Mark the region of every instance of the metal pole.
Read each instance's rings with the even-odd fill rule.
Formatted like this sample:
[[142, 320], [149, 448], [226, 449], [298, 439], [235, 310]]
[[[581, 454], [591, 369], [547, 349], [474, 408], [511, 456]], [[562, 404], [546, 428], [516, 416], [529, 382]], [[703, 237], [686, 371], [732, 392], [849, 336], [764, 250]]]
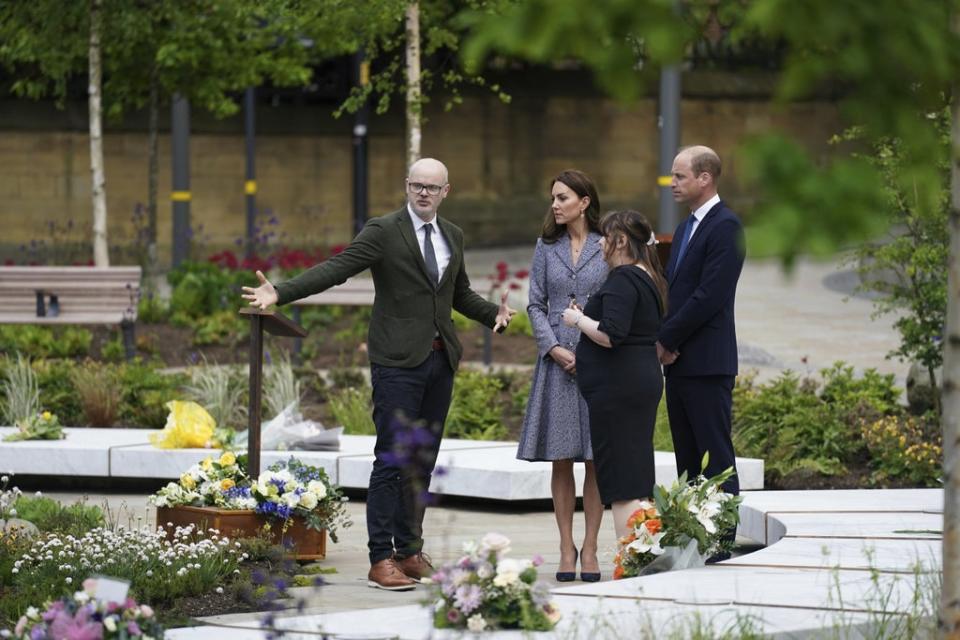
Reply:
[[171, 194], [173, 223], [173, 249], [172, 262], [175, 267], [189, 259], [190, 249], [190, 203], [191, 199], [190, 184], [189, 149], [190, 121], [190, 108], [188, 100], [178, 94], [174, 96], [172, 107], [172, 190]]
[[[367, 105], [365, 101], [355, 114], [353, 133], [353, 228], [354, 234], [360, 233], [367, 219], [369, 209], [368, 202], [368, 151], [367, 146], [368, 129], [367, 125], [369, 113]], [[365, 60], [362, 49], [354, 56], [354, 68], [356, 80], [359, 86], [364, 87], [369, 83], [369, 62]]]
[[249, 377], [248, 428], [248, 449], [247, 472], [252, 479], [258, 477], [260, 472], [261, 416], [262, 367], [263, 335], [263, 316], [255, 314], [250, 316]]
[[257, 187], [255, 169], [255, 87], [248, 87], [245, 91], [244, 101], [245, 123], [245, 140], [246, 162], [245, 182], [244, 186], [246, 206], [246, 257], [252, 257], [255, 252], [256, 200]]
[[658, 125], [660, 136], [658, 185], [660, 198], [659, 207], [658, 228], [661, 233], [673, 233], [677, 223], [677, 213], [671, 190], [672, 162], [679, 148], [680, 128], [681, 74], [679, 64], [665, 66], [661, 71], [660, 82], [659, 109]]

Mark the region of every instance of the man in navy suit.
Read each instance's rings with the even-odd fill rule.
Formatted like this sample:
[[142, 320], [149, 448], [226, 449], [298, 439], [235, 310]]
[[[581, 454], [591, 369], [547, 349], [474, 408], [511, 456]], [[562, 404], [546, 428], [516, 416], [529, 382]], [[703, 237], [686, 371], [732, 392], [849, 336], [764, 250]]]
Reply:
[[[721, 160], [712, 149], [702, 145], [682, 149], [673, 162], [671, 185], [674, 199], [689, 209], [692, 214], [676, 228], [666, 272], [669, 287], [668, 310], [658, 337], [657, 348], [666, 378], [666, 400], [678, 471], [692, 479], [701, 473], [702, 457], [709, 452], [709, 463], [703, 474], [711, 477], [736, 464], [731, 434], [732, 392], [738, 369], [738, 356], [734, 317], [735, 292], [745, 257], [743, 228], [739, 219], [717, 195], [717, 182], [721, 173]], [[739, 483], [734, 475], [724, 486], [727, 492], [739, 494]]]

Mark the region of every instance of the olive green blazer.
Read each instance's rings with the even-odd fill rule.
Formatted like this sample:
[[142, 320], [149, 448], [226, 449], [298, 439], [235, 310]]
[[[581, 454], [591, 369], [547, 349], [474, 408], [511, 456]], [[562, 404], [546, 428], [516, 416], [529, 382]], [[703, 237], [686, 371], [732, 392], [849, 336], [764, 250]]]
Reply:
[[420, 364], [429, 356], [433, 339], [438, 332], [442, 338], [451, 367], [456, 370], [462, 354], [462, 347], [456, 335], [451, 315], [453, 309], [491, 328], [495, 325], [498, 306], [484, 299], [471, 289], [463, 259], [463, 233], [459, 227], [437, 216], [436, 221], [451, 250], [450, 261], [438, 285], [434, 287], [429, 279], [409, 213], [405, 207], [399, 211], [369, 220], [361, 231], [344, 251], [314, 266], [294, 278], [276, 285], [280, 305], [326, 290], [369, 268], [375, 284], [375, 296], [368, 336], [368, 353], [371, 362], [388, 366], [410, 368]]

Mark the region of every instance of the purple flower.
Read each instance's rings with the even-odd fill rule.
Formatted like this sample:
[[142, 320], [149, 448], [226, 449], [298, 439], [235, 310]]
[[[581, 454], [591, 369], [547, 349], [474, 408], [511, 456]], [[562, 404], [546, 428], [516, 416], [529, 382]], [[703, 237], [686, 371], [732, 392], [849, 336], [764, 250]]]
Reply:
[[446, 617], [448, 621], [455, 624], [460, 620], [461, 616], [460, 612], [456, 608], [452, 608], [447, 611]]
[[132, 620], [127, 623], [127, 630], [130, 635], [136, 636], [143, 635], [141, 630], [135, 621]]
[[479, 607], [482, 601], [482, 591], [478, 585], [472, 584], [461, 585], [457, 590], [454, 597], [454, 601], [457, 607], [462, 611], [464, 615], [468, 615], [473, 611]]
[[539, 567], [544, 563], [544, 559], [542, 555], [536, 553], [532, 558], [531, 562], [534, 567]]

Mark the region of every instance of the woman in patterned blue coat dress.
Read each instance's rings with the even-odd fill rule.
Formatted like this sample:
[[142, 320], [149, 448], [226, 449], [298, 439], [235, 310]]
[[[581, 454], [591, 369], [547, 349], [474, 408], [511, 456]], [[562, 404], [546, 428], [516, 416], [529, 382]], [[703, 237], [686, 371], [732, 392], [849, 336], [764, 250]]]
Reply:
[[572, 581], [576, 576], [578, 549], [573, 539], [573, 518], [576, 502], [573, 462], [585, 462], [583, 497], [585, 521], [585, 535], [580, 549], [581, 579], [595, 582], [600, 576], [597, 555], [597, 538], [603, 513], [593, 465], [587, 406], [577, 388], [575, 350], [579, 334], [577, 330], [565, 327], [561, 321], [561, 314], [573, 300], [583, 305], [607, 277], [607, 269], [599, 244], [599, 201], [593, 181], [579, 170], [567, 170], [558, 175], [551, 184], [551, 206], [546, 216], [541, 237], [537, 242], [531, 269], [528, 312], [539, 353], [524, 420], [517, 457], [524, 460], [552, 462], [551, 490], [560, 537], [560, 561], [557, 573], [558, 581]]

